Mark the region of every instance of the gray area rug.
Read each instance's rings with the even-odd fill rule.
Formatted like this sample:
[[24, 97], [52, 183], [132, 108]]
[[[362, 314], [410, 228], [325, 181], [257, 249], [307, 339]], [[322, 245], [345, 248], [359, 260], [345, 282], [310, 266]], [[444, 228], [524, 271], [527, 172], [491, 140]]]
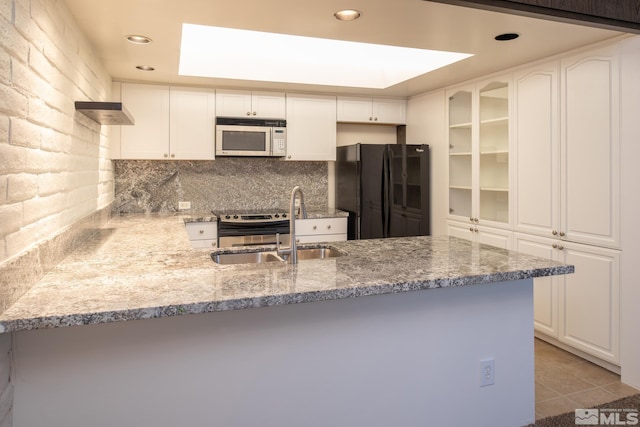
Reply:
[[555, 416], [543, 418], [526, 427], [574, 427], [582, 425], [594, 425], [598, 426], [607, 425], [640, 425], [640, 420], [638, 416], [640, 409], [640, 394], [639, 394], [593, 407], [589, 410], [582, 411], [578, 414], [574, 411]]

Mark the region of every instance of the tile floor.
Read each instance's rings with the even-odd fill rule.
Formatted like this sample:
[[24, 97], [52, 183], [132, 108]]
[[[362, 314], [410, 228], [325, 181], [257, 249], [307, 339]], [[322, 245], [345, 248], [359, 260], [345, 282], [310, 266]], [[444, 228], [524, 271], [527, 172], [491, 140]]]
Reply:
[[635, 394], [640, 393], [640, 391], [635, 389], [620, 382], [620, 376], [543, 341], [535, 338], [535, 379], [536, 419], [572, 411], [578, 408], [586, 408], [612, 401]]

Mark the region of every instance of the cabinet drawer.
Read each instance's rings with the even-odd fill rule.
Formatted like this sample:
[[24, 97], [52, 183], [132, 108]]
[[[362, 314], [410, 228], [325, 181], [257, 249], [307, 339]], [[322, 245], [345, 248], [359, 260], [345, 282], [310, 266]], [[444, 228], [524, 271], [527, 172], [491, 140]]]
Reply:
[[320, 219], [308, 219], [296, 220], [296, 236], [323, 234], [347, 234], [347, 218], [322, 218]]
[[185, 224], [188, 236], [190, 241], [197, 240], [217, 240], [217, 224], [214, 222], [195, 222]]

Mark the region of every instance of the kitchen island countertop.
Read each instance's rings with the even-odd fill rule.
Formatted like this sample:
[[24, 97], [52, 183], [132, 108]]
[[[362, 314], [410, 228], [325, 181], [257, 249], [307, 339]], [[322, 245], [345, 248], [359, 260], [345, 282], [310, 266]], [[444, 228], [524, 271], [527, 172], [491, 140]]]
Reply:
[[195, 250], [190, 247], [184, 224], [191, 216], [150, 214], [113, 217], [86, 242], [44, 277], [20, 299], [0, 315], [0, 332], [6, 332], [103, 323], [328, 300], [524, 279], [534, 277], [573, 273], [573, 267], [555, 262], [446, 236], [334, 242], [329, 244], [349, 254], [338, 258], [299, 261], [297, 265], [275, 262], [261, 264], [217, 265], [211, 259], [209, 250]]

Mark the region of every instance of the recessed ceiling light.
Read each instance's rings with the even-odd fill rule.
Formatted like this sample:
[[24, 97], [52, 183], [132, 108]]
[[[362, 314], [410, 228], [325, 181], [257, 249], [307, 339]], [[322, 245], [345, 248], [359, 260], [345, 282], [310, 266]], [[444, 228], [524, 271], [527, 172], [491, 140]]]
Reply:
[[289, 35], [189, 24], [183, 24], [180, 54], [179, 75], [258, 81], [383, 89], [472, 56], [471, 54], [430, 50]]
[[137, 69], [145, 71], [154, 71], [155, 69], [154, 67], [146, 65], [140, 65], [136, 66]]
[[515, 33], [506, 33], [502, 34], [495, 36], [495, 40], [500, 41], [508, 41], [516, 39], [519, 37], [519, 34]]
[[341, 10], [334, 13], [334, 17], [339, 20], [344, 21], [350, 21], [355, 20], [361, 17], [361, 12], [357, 10], [351, 9], [344, 9], [346, 10]]
[[147, 44], [152, 42], [152, 39], [148, 37], [141, 35], [126, 35], [125, 38], [130, 42], [136, 44]]

